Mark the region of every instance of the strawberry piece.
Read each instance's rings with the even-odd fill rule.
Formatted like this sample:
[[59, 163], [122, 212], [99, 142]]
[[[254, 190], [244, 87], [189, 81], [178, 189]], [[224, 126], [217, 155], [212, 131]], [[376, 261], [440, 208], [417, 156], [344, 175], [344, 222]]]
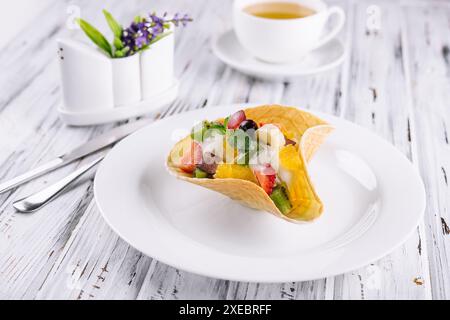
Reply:
[[182, 170], [188, 173], [192, 173], [196, 168], [196, 165], [202, 163], [202, 149], [200, 144], [194, 141], [193, 140], [189, 148], [185, 149], [183, 155], [180, 160], [178, 167]]
[[227, 124], [227, 128], [230, 129], [237, 129], [241, 123], [242, 122], [245, 120], [246, 120], [246, 116], [243, 110], [240, 110], [230, 116]]
[[264, 165], [260, 165], [253, 168], [254, 173], [260, 185], [269, 196], [272, 192], [275, 185], [276, 175], [276, 171], [272, 168], [270, 164], [266, 164]]

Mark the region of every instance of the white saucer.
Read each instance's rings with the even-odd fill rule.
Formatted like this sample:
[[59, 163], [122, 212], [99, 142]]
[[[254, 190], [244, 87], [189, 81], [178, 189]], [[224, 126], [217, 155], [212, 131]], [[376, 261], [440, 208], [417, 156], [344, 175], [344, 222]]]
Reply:
[[345, 49], [343, 43], [336, 38], [321, 47], [313, 51], [306, 56], [295, 63], [283, 64], [273, 64], [262, 61], [255, 58], [241, 46], [233, 30], [229, 30], [213, 40], [212, 47], [214, 53], [222, 62], [239, 71], [252, 76], [269, 79], [280, 79], [319, 73], [336, 67], [342, 63], [345, 57]]
[[67, 110], [62, 106], [58, 108], [58, 111], [62, 120], [68, 125], [75, 126], [84, 126], [101, 124], [118, 121], [134, 117], [137, 117], [153, 111], [159, 110], [161, 108], [174, 101], [178, 95], [179, 81], [174, 79], [172, 86], [162, 92], [151, 97], [150, 99], [144, 100], [134, 104], [107, 109], [81, 113], [79, 112], [72, 112]]

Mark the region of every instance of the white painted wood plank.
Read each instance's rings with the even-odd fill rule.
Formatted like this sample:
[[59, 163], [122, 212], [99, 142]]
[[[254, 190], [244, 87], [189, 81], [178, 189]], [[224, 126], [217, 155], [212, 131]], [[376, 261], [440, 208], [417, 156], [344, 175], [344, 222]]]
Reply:
[[[17, 37], [17, 36], [22, 37], [21, 33], [24, 27], [27, 27], [30, 22], [34, 20], [37, 16], [51, 4], [51, 0], [38, 1], [28, 0], [18, 0], [14, 1], [5, 1], [0, 4], [0, 50], [9, 42]], [[11, 26], [15, 26], [12, 29]]]
[[[398, 3], [378, 2], [376, 8], [370, 3], [355, 3], [355, 16], [351, 53], [350, 78], [348, 92], [348, 103], [344, 113], [344, 117], [376, 132], [390, 142], [411, 159], [411, 141], [415, 136], [411, 129], [410, 119], [411, 115], [407, 106], [409, 101], [404, 69], [404, 57], [401, 27], [402, 13]], [[416, 279], [428, 279], [427, 257], [421, 251], [423, 240], [418, 229], [403, 246], [384, 258], [366, 267], [335, 278], [334, 298], [359, 299], [418, 299], [429, 298], [431, 285], [428, 280], [424, 281], [423, 285], [418, 285]], [[379, 30], [367, 28], [366, 23], [372, 13], [379, 11]]]
[[[146, 257], [118, 238], [102, 220], [92, 200], [91, 181], [85, 181], [36, 215], [22, 217], [12, 212], [9, 205], [12, 199], [36, 189], [72, 170], [80, 163], [75, 164], [21, 188], [12, 195], [0, 195], [0, 297], [5, 298], [138, 299], [240, 299], [407, 298], [428, 298], [433, 284], [438, 282], [434, 297], [448, 297], [448, 270], [439, 258], [446, 257], [445, 238], [437, 241], [438, 247], [433, 269], [439, 273], [429, 281], [427, 267], [426, 241], [421, 228], [404, 247], [373, 265], [339, 277], [300, 283], [268, 284], [250, 284], [212, 279], [177, 270]], [[348, 11], [352, 24], [347, 25], [349, 43], [356, 41], [352, 58], [341, 69], [325, 74], [282, 83], [272, 83], [247, 77], [226, 67], [211, 54], [209, 43], [212, 36], [232, 26], [228, 13], [232, 2], [215, 0], [194, 5], [181, 1], [155, 1], [150, 5], [158, 10], [178, 8], [180, 12], [190, 12], [197, 21], [178, 34], [176, 54], [177, 69], [182, 85], [179, 99], [159, 116], [165, 116], [190, 109], [236, 102], [279, 102], [306, 107], [339, 115], [344, 111], [345, 116], [376, 131], [399, 147], [406, 155], [415, 159], [408, 137], [416, 137], [418, 131], [426, 131], [421, 124], [408, 128], [407, 120], [412, 114], [407, 108], [393, 108], [408, 103], [406, 83], [399, 68], [402, 64], [395, 52], [400, 43], [400, 22], [395, 20], [399, 11], [395, 6], [393, 12], [386, 1], [379, 5], [389, 10], [388, 20], [393, 32], [383, 37], [367, 37], [358, 33], [365, 17], [364, 4], [351, 4]], [[67, 150], [94, 135], [111, 127], [105, 126], [93, 129], [67, 129], [57, 120], [54, 108], [59, 102], [56, 68], [51, 62], [54, 56], [50, 44], [58, 34], [68, 33], [54, 26], [64, 20], [65, 5], [53, 7], [40, 31], [29, 30], [35, 37], [24, 45], [16, 43], [9, 47], [2, 66], [7, 74], [0, 79], [8, 94], [0, 97], [0, 135], [9, 138], [0, 142], [0, 173], [9, 177]], [[107, 8], [120, 17], [131, 17], [134, 12], [144, 10], [148, 4], [137, 1], [110, 1]], [[82, 15], [101, 26], [101, 4], [81, 0]], [[364, 52], [364, 45], [375, 46], [373, 51], [387, 57], [387, 65], [369, 64], [371, 56]], [[443, 188], [432, 195], [438, 205], [434, 208], [447, 210], [441, 203], [448, 195]], [[23, 55], [43, 41], [47, 43], [32, 58], [22, 62]], [[376, 102], [370, 100], [372, 90], [365, 88], [374, 84], [381, 94]], [[433, 237], [438, 234], [440, 224], [430, 223], [427, 232]], [[417, 60], [433, 62], [439, 55], [434, 53], [426, 56], [418, 56]], [[424, 278], [424, 285], [419, 286], [413, 282], [415, 277]], [[14, 129], [27, 123], [26, 132]], [[422, 166], [423, 175], [427, 174], [429, 166]], [[383, 72], [391, 81], [384, 83]], [[424, 89], [417, 95], [425, 99]], [[358, 16], [352, 18], [353, 6]], [[434, 176], [430, 176], [429, 183], [434, 184]], [[433, 160], [449, 159], [443, 156]], [[398, 85], [391, 88], [392, 80]], [[417, 59], [413, 51], [412, 62]], [[371, 117], [375, 109], [375, 122]], [[414, 16], [415, 8], [408, 15]], [[414, 82], [418, 76], [412, 73]], [[440, 170], [434, 170], [437, 178]], [[44, 105], [43, 110], [35, 107]]]
[[[107, 297], [118, 298], [137, 298], [137, 289], [141, 286], [143, 277], [148, 276], [144, 286], [145, 290], [141, 290], [140, 298], [165, 299], [177, 299], [181, 297], [210, 298], [220, 298], [215, 293], [218, 287], [226, 291], [227, 286], [221, 286], [221, 281], [206, 278], [179, 271], [143, 256], [113, 234], [100, 217], [95, 205], [91, 204], [90, 208], [82, 218], [64, 251], [61, 255], [65, 259], [60, 259], [55, 263], [45, 284], [40, 291], [38, 297], [46, 298], [98, 299]], [[216, 59], [212, 60], [212, 54], [207, 45], [205, 50], [209, 34], [203, 34], [193, 26], [192, 30], [186, 28], [185, 32], [190, 31], [198, 36], [194, 39], [178, 36], [177, 51], [177, 71], [183, 84], [180, 91], [180, 97], [168, 111], [161, 112], [161, 116], [193, 108], [202, 107], [208, 104], [206, 96], [215, 99], [210, 88], [215, 87], [216, 74], [221, 75], [220, 69], [225, 69]], [[209, 10], [208, 16], [204, 15], [205, 23], [214, 14], [214, 10]], [[201, 19], [200, 9], [197, 14], [193, 13], [195, 19]], [[204, 72], [205, 67], [211, 71], [218, 69], [210, 74]], [[130, 257], [134, 258], [137, 263], [129, 262]], [[68, 288], [67, 283], [75, 284]], [[60, 270], [70, 270], [64, 273]]]
[[[55, 45], [55, 38], [64, 32], [61, 27], [64, 21], [66, 4], [58, 2], [45, 13], [49, 16], [40, 17], [40, 29], [32, 25], [27, 29], [25, 41], [14, 42], [1, 53], [2, 69], [1, 83], [6, 89], [0, 104], [0, 130], [1, 138], [0, 165], [1, 179], [12, 177], [73, 148], [101, 131], [109, 129], [112, 125], [78, 129], [65, 127], [57, 117], [56, 108], [60, 102], [60, 92], [58, 88], [58, 75]], [[0, 256], [0, 277], [1, 291], [5, 298], [33, 298], [45, 280], [50, 269], [69, 238], [81, 215], [92, 200], [91, 180], [82, 180], [77, 188], [70, 191], [35, 215], [22, 215], [15, 213], [11, 206], [12, 200], [41, 188], [49, 182], [66, 175], [81, 163], [77, 162], [28, 184], [15, 191], [0, 195], [0, 230], [1, 235]]]
[[447, 132], [450, 124], [450, 110], [448, 106], [450, 85], [450, 59], [449, 54], [450, 6], [437, 5], [420, 7], [406, 7], [404, 29], [407, 36], [407, 48], [409, 55], [408, 64], [411, 90], [413, 99], [414, 121], [418, 162], [427, 193], [427, 207], [425, 215], [425, 227], [429, 257], [429, 265], [432, 288], [432, 298], [437, 299], [450, 299], [450, 231], [449, 227], [450, 218], [449, 209], [450, 197], [447, 173], [450, 169], [450, 151]]
[[[223, 78], [225, 80], [219, 80], [219, 83], [236, 83], [234, 95], [233, 101], [243, 101], [243, 102], [260, 99], [267, 101], [267, 99], [275, 101], [279, 101], [283, 90], [285, 86], [282, 84], [267, 84], [261, 81], [249, 79], [242, 75], [234, 71], [228, 71]], [[209, 297], [213, 297], [210, 293], [201, 286], [195, 285], [193, 288], [189, 286], [179, 286], [185, 288], [185, 290], [178, 291], [177, 289], [170, 287], [175, 285], [169, 281], [165, 282], [160, 278], [152, 278], [154, 283], [163, 282], [160, 286], [158, 286], [156, 292], [151, 294], [150, 297], [159, 296], [163, 298], [159, 292], [180, 292], [178, 296], [184, 296], [188, 294], [192, 296], [205, 298]], [[199, 282], [192, 281], [192, 277], [202, 279], [202, 277], [195, 276], [185, 273], [176, 271], [173, 269], [163, 265], [158, 268], [169, 270], [164, 273], [164, 278], [171, 278], [175, 279], [180, 278], [179, 282], [195, 283]], [[217, 60], [209, 53], [205, 56], [201, 56], [200, 65], [210, 65], [210, 60], [214, 61], [217, 65]], [[220, 102], [217, 98], [214, 98], [214, 92], [220, 92], [220, 87], [217, 85], [218, 89], [210, 91], [209, 97]], [[47, 283], [61, 283], [65, 285], [66, 281], [58, 281], [50, 277]], [[225, 79], [229, 75], [242, 80], [242, 84], [237, 81], [227, 81], [232, 79]], [[205, 95], [199, 94], [196, 100], [198, 107], [203, 102], [202, 97]], [[211, 286], [211, 282], [215, 282], [216, 280], [211, 279], [211, 281], [203, 281], [206, 287], [217, 287], [213, 285]], [[196, 47], [191, 44], [193, 43], [185, 41], [187, 49]], [[82, 292], [90, 292], [91, 288], [89, 287], [83, 288], [87, 290], [80, 289], [79, 293]], [[73, 265], [77, 266], [79, 260], [75, 259], [76, 255], [71, 256], [71, 261], [78, 261]], [[98, 232], [97, 228], [85, 232], [88, 234]], [[189, 74], [195, 79], [197, 70], [195, 70]], [[275, 297], [278, 295], [284, 295], [282, 290], [274, 295], [272, 296]], [[207, 295], [202, 295], [193, 290], [198, 289], [199, 292], [207, 293]], [[189, 83], [195, 82], [188, 79], [184, 79], [184, 82]], [[192, 92], [192, 88], [185, 91], [187, 94]], [[206, 86], [203, 92], [207, 92], [210, 88]], [[199, 92], [199, 86], [195, 86], [196, 92]], [[56, 270], [62, 270], [57, 263]], [[309, 287], [302, 284], [299, 288]], [[263, 291], [263, 296], [267, 294], [267, 290]], [[45, 293], [41, 293], [40, 297], [45, 297]], [[186, 63], [191, 67], [191, 60]], [[95, 297], [92, 293], [88, 293], [87, 298], [91, 295]], [[225, 98], [229, 98], [229, 95], [224, 95]], [[41, 292], [46, 290], [45, 285]], [[143, 290], [141, 297], [145, 296]], [[106, 255], [108, 255], [110, 251], [106, 251]], [[156, 266], [153, 270], [159, 270]], [[157, 267], [160, 264], [154, 263]], [[204, 81], [203, 83], [208, 83], [208, 81]], [[64, 279], [64, 274], [62, 274], [62, 278]], [[152, 287], [152, 283], [150, 283], [150, 288]], [[80, 294], [74, 294], [78, 297]], [[202, 61], [206, 61], [206, 63], [202, 63]], [[273, 86], [274, 90], [270, 90]], [[105, 252], [105, 250], [101, 250], [101, 252]], [[59, 286], [51, 286], [56, 288]], [[174, 294], [174, 298], [178, 297]], [[86, 282], [87, 287], [89, 282]], [[153, 272], [149, 274], [152, 276]], [[182, 47], [181, 43], [179, 46]], [[185, 68], [186, 70], [190, 68]]]
[[54, 299], [127, 299], [134, 299], [143, 281], [142, 270], [146, 271], [149, 267], [151, 259], [133, 249], [123, 241], [106, 225], [98, 211], [94, 202], [92, 202], [80, 220], [72, 236], [54, 264], [46, 282], [38, 292], [37, 298]]

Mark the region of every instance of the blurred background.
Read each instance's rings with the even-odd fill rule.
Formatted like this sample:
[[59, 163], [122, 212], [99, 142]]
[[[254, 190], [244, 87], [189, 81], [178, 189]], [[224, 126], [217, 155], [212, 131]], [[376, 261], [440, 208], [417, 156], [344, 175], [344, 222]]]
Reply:
[[49, 0], [16, 0], [12, 1], [1, 1], [0, 6], [0, 49], [15, 37], [19, 36], [21, 32], [27, 25], [31, 21], [45, 9], [50, 4]]

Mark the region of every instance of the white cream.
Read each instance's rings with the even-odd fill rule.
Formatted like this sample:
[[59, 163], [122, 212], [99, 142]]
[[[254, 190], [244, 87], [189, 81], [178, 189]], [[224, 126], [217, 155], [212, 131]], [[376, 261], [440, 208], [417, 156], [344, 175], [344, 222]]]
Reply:
[[208, 138], [203, 141], [202, 146], [203, 155], [210, 153], [214, 154], [218, 161], [219, 160], [223, 160], [223, 150], [224, 148], [223, 135], [218, 134], [214, 134], [214, 135]]
[[260, 165], [269, 164], [277, 171], [279, 165], [278, 150], [275, 150], [269, 146], [260, 143], [259, 147], [259, 151], [257, 155], [255, 154], [250, 160], [250, 164], [255, 165]]
[[256, 131], [257, 136], [260, 143], [263, 143], [268, 145], [272, 148], [276, 150], [278, 150], [282, 148], [285, 144], [285, 138], [283, 134], [279, 128], [275, 125], [271, 124], [265, 124]]

